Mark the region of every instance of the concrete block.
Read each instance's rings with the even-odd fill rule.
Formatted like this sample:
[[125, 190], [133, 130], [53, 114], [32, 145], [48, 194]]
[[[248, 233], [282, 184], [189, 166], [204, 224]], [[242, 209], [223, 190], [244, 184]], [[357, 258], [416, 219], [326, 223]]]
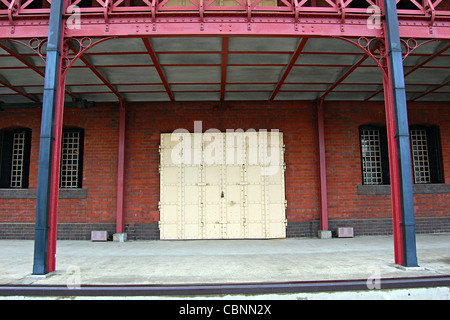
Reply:
[[337, 236], [340, 238], [353, 238], [354, 235], [353, 228], [347, 227], [349, 228], [342, 228], [342, 227], [337, 229]]
[[401, 265], [397, 265], [399, 264], [395, 265], [395, 267], [403, 271], [423, 271], [427, 270], [426, 268], [418, 266], [414, 267], [408, 267]]
[[318, 234], [319, 239], [331, 239], [332, 237], [332, 232], [328, 230], [320, 230], [319, 229]]
[[116, 233], [114, 234], [113, 235], [113, 241], [116, 242], [123, 242], [127, 241], [127, 233]]
[[91, 231], [91, 241], [107, 241], [108, 236], [108, 232], [106, 231]]

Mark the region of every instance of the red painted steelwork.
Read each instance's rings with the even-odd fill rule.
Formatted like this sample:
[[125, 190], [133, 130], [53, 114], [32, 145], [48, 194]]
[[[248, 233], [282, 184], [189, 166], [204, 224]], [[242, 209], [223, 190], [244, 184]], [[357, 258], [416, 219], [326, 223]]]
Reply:
[[117, 200], [116, 223], [116, 233], [124, 233], [124, 182], [125, 160], [125, 141], [126, 119], [126, 108], [124, 100], [120, 100], [119, 123], [119, 138], [118, 161], [118, 166], [117, 189]]
[[[401, 224], [401, 207], [400, 184], [400, 177], [398, 161], [398, 155], [396, 133], [397, 132], [393, 97], [392, 92], [392, 76], [388, 66], [383, 73], [383, 80], [385, 103], [385, 109], [387, 130], [390, 177], [392, 213], [393, 225], [394, 249], [394, 255], [395, 263], [403, 266], [404, 258], [403, 238]], [[388, 47], [382, 48], [382, 54], [388, 62]]]
[[171, 101], [175, 100], [163, 70], [162, 69], [160, 65], [156, 55], [148, 39], [146, 38], [142, 38], [142, 40], [150, 56], [154, 66], [157, 71], [160, 78], [162, 82]]
[[[83, 5], [80, 9], [82, 28], [66, 30], [66, 37], [77, 36], [100, 36], [109, 35], [126, 36], [139, 35], [143, 36], [198, 35], [256, 35], [325, 36], [381, 36], [381, 30], [367, 28], [367, 19], [373, 14], [365, 8], [352, 8], [353, 0], [340, 1], [332, 0], [321, 1], [320, 5], [304, 0], [282, 0], [279, 6], [262, 6], [261, 0], [236, 0], [234, 6], [218, 6], [214, 0], [190, 0], [189, 6], [173, 6], [166, 0], [143, 0], [139, 6], [120, 0], [94, 0], [89, 6], [77, 0], [72, 0], [68, 2], [73, 5]], [[427, 0], [426, 5], [421, 5], [415, 0], [409, 0], [411, 9], [398, 9], [401, 37], [430, 38], [450, 39], [449, 22], [450, 11], [442, 9], [441, 0]], [[6, 9], [0, 9], [0, 15], [6, 23], [0, 24], [0, 29], [4, 29], [0, 34], [9, 34], [17, 38], [43, 37], [47, 36], [49, 8], [45, 5], [41, 8], [35, 8], [42, 1], [30, 0], [18, 5], [16, 0], [1, 0]], [[366, 0], [367, 5], [381, 5], [381, 0]], [[66, 18], [70, 17], [73, 12], [66, 12]]]
[[222, 39], [222, 50], [221, 54], [222, 54], [221, 75], [221, 85], [220, 100], [223, 101], [225, 97], [226, 81], [227, 62], [228, 60], [228, 45], [229, 41], [226, 37]]
[[291, 60], [285, 70], [284, 73], [281, 78], [272, 94], [270, 98], [271, 102], [273, 100], [277, 94], [291, 70], [295, 64], [302, 51], [306, 44], [308, 40], [308, 38], [303, 38], [300, 43], [291, 59]]
[[47, 272], [55, 271], [56, 265], [56, 251], [57, 231], [58, 209], [59, 197], [60, 175], [61, 145], [64, 109], [65, 85], [66, 77], [62, 76], [63, 72], [64, 61], [67, 56], [68, 52], [67, 46], [63, 46], [59, 64], [60, 68], [59, 72], [60, 76], [58, 83], [56, 96], [55, 111], [54, 128], [53, 133], [54, 137], [52, 151], [52, 166], [50, 191], [49, 222], [47, 262]]
[[317, 120], [318, 134], [319, 156], [319, 163], [320, 185], [320, 191], [321, 211], [320, 220], [321, 230], [328, 230], [328, 209], [327, 186], [326, 161], [325, 150], [325, 141], [324, 124], [324, 120], [323, 99], [318, 99], [316, 107], [317, 109]]

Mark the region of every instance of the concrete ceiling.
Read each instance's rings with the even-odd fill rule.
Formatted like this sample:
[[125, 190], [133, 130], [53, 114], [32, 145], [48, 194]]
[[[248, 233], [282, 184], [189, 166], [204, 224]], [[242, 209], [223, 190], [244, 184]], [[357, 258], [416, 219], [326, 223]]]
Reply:
[[[366, 58], [364, 52], [356, 46], [339, 39], [315, 38], [304, 39], [295, 38], [240, 37], [172, 38], [125, 38], [108, 40], [92, 47], [69, 69], [66, 81], [67, 102], [73, 98], [96, 102], [117, 101], [119, 96], [128, 101], [171, 101], [268, 100], [314, 100], [321, 97], [330, 100], [383, 101], [381, 72], [371, 58]], [[448, 101], [450, 94], [450, 41], [435, 41], [420, 46], [404, 60], [404, 68], [408, 100], [423, 101]], [[0, 41], [0, 101], [6, 104], [42, 103], [44, 62], [32, 49], [17, 43]]]

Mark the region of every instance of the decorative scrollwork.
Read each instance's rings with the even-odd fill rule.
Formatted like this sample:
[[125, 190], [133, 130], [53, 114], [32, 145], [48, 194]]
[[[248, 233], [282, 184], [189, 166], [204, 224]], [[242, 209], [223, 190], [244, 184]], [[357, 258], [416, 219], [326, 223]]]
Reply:
[[66, 38], [63, 43], [62, 54], [63, 55], [62, 62], [62, 72], [64, 76], [68, 72], [69, 68], [73, 65], [76, 60], [88, 50], [98, 44], [111, 39], [118, 38], [116, 37], [108, 37], [93, 41], [90, 37], [76, 38], [70, 37], [72, 38]]
[[371, 58], [375, 60], [379, 66], [384, 68], [385, 66], [385, 56], [382, 49], [382, 46], [384, 46], [384, 39], [380, 38], [374, 38], [360, 37], [357, 41], [357, 46], [364, 50], [367, 54], [371, 56]]
[[377, 37], [373, 38], [361, 37], [356, 40], [343, 37], [334, 37], [343, 40], [356, 46], [368, 55], [377, 65], [380, 69], [385, 75], [386, 69], [386, 58], [384, 48], [385, 48], [384, 39]]
[[408, 56], [408, 55], [418, 48], [425, 44], [429, 43], [433, 41], [437, 41], [437, 39], [432, 39], [418, 43], [416, 39], [410, 38], [408, 39], [403, 39], [399, 40], [402, 42], [404, 48], [404, 52], [402, 53], [403, 59], [404, 61]]
[[39, 55], [39, 56], [45, 63], [46, 59], [46, 55], [45, 51], [46, 51], [45, 47], [48, 40], [47, 38], [33, 38], [28, 41], [29, 42], [24, 42], [14, 39], [9, 39], [7, 40], [27, 47]]

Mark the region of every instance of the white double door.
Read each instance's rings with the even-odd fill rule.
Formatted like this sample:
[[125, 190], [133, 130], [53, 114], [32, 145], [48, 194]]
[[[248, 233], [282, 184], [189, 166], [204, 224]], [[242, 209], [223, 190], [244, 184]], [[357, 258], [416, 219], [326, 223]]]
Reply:
[[207, 239], [284, 238], [286, 234], [284, 167], [284, 153], [282, 132], [233, 132], [231, 133], [193, 133], [161, 134], [160, 157], [160, 239]]

